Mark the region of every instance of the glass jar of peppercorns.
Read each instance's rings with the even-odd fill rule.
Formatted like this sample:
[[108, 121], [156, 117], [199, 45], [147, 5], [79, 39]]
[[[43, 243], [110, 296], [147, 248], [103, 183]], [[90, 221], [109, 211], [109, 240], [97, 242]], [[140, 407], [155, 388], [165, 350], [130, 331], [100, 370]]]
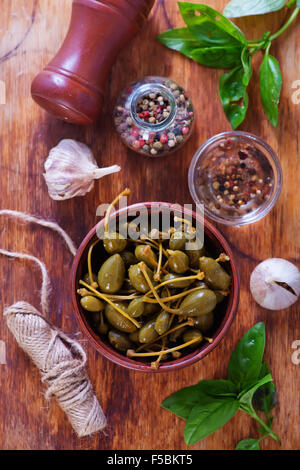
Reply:
[[261, 139], [249, 133], [238, 131], [231, 131], [214, 136], [201, 146], [194, 156], [189, 169], [189, 186], [191, 194], [196, 204], [203, 204], [205, 213], [207, 217], [217, 222], [229, 225], [243, 225], [255, 222], [265, 216], [274, 206], [279, 196], [282, 185], [282, 174], [280, 162], [272, 149]]
[[176, 150], [184, 144], [190, 136], [192, 130], [194, 119], [194, 112], [192, 104], [185, 91], [173, 81], [167, 78], [151, 76], [146, 76], [137, 82], [128, 86], [120, 96], [114, 110], [114, 120], [116, 128], [123, 142], [131, 149], [143, 155], [154, 157], [165, 156]]

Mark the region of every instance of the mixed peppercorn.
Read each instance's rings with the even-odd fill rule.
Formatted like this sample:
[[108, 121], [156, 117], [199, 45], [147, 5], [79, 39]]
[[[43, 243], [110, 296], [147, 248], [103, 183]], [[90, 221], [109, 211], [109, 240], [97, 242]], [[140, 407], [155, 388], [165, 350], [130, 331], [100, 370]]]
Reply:
[[197, 184], [199, 192], [204, 199], [209, 204], [209, 208], [214, 211], [225, 212], [230, 215], [237, 213], [240, 215], [241, 211], [247, 213], [251, 212], [260, 206], [269, 199], [273, 189], [273, 170], [267, 159], [261, 151], [253, 145], [237, 139], [227, 139], [209, 151], [206, 157], [197, 168]]
[[[190, 100], [183, 89], [173, 82], [168, 79], [157, 77], [145, 77], [143, 80], [128, 88], [120, 97], [114, 112], [114, 120], [116, 128], [125, 144], [137, 152], [151, 156], [162, 156], [174, 151], [186, 141], [190, 135], [194, 117], [194, 111]], [[149, 85], [146, 91], [142, 91], [139, 95], [139, 89], [143, 90], [145, 85]]]

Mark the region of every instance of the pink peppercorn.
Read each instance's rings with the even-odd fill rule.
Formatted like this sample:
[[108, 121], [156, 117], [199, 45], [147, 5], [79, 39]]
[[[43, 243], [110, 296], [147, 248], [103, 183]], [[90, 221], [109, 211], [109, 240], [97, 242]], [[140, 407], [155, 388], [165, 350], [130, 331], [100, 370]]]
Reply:
[[163, 143], [163, 144], [168, 142], [168, 136], [166, 134], [162, 134], [160, 138], [160, 142]]
[[137, 140], [135, 140], [132, 145], [133, 145], [133, 147], [137, 149], [140, 148], [140, 142]]
[[189, 128], [187, 127], [183, 127], [181, 130], [182, 134], [185, 135], [189, 133]]
[[138, 142], [139, 146], [142, 147], [145, 145], [145, 140], [141, 139], [139, 139]]
[[139, 131], [136, 129], [132, 129], [131, 135], [136, 138], [138, 138], [139, 134]]

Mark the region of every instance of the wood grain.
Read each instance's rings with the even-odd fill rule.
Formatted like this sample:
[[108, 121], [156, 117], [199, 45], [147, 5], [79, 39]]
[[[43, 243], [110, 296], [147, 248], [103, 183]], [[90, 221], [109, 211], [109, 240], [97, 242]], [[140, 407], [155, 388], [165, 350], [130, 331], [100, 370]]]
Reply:
[[[1, 180], [0, 207], [24, 211], [57, 221], [78, 244], [96, 221], [96, 209], [99, 203], [111, 201], [114, 195], [128, 185], [132, 190], [131, 203], [152, 200], [183, 203], [191, 203], [187, 182], [188, 166], [195, 151], [208, 137], [231, 128], [224, 116], [217, 94], [218, 71], [202, 67], [178, 54], [167, 50], [155, 40], [156, 35], [168, 28], [182, 24], [175, 0], [157, 0], [150, 19], [143, 31], [119, 57], [112, 71], [106, 93], [104, 113], [97, 123], [86, 128], [63, 123], [48, 115], [30, 99], [30, 85], [33, 78], [58, 49], [66, 32], [70, 15], [71, 0], [1, 0], [0, 37], [0, 78], [6, 85], [6, 105], [0, 105], [0, 158]], [[284, 82], [280, 111], [280, 124], [277, 130], [272, 129], [263, 114], [259, 100], [257, 66], [250, 90], [251, 107], [241, 130], [253, 132], [266, 140], [279, 155], [284, 174], [283, 190], [275, 209], [261, 222], [242, 228], [220, 228], [232, 245], [238, 260], [242, 279], [240, 308], [235, 321], [226, 337], [216, 349], [199, 363], [180, 371], [152, 376], [123, 369], [109, 362], [96, 353], [81, 334], [77, 336], [85, 346], [88, 354], [90, 376], [110, 423], [106, 434], [83, 439], [77, 438], [56, 402], [46, 403], [38, 372], [17, 346], [0, 315], [0, 340], [6, 344], [6, 364], [0, 364], [0, 449], [186, 449], [183, 438], [184, 422], [159, 407], [162, 399], [178, 389], [200, 380], [224, 377], [231, 352], [241, 335], [257, 321], [265, 320], [267, 335], [266, 358], [269, 362], [278, 388], [279, 404], [275, 411], [274, 430], [282, 439], [282, 449], [299, 449], [299, 390], [300, 368], [292, 363], [292, 342], [300, 338], [299, 303], [287, 311], [271, 313], [258, 307], [249, 294], [249, 275], [259, 261], [274, 256], [286, 258], [300, 266], [299, 233], [300, 229], [299, 152], [299, 106], [292, 104], [292, 82], [300, 78], [299, 54], [300, 38], [299, 25], [294, 25], [274, 44], [273, 53], [281, 61]], [[174, 155], [157, 160], [142, 158], [124, 148], [114, 131], [111, 116], [114, 103], [119, 93], [127, 83], [146, 74], [170, 76], [189, 91], [197, 112], [196, 130], [186, 146]], [[62, 241], [46, 230], [1, 218], [0, 247], [29, 252], [45, 262], [49, 270], [53, 287], [53, 297], [50, 320], [71, 336], [79, 332], [70, 304], [69, 281], [72, 260]], [[49, 198], [42, 174], [44, 161], [50, 148], [66, 137], [80, 140], [90, 145], [100, 165], [121, 164], [122, 172], [96, 183], [95, 190], [85, 197], [57, 203]], [[17, 300], [25, 299], [39, 308], [40, 275], [35, 267], [27, 263], [0, 258], [0, 310]], [[233, 449], [240, 439], [256, 435], [256, 427], [248, 417], [240, 412], [225, 427], [196, 445], [191, 449]], [[238, 21], [252, 38], [267, 30], [274, 30], [283, 22], [283, 13]], [[206, 0], [207, 4], [222, 11], [226, 0]], [[279, 448], [269, 438], [262, 443], [265, 449]]]

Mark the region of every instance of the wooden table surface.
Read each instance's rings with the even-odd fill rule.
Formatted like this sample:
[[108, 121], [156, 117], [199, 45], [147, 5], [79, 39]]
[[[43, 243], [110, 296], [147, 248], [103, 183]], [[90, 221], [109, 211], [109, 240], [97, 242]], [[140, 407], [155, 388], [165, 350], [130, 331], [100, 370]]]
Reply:
[[[120, 55], [112, 71], [106, 94], [104, 111], [97, 123], [88, 127], [80, 127], [58, 121], [39, 108], [30, 98], [30, 85], [33, 78], [57, 51], [67, 30], [72, 0], [0, 0], [0, 79], [6, 84], [6, 105], [0, 105], [0, 162], [1, 176], [0, 207], [23, 211], [56, 221], [66, 230], [78, 245], [97, 220], [96, 211], [98, 204], [109, 201], [127, 185], [132, 189], [131, 202], [154, 200], [183, 203], [191, 203], [187, 180], [188, 167], [195, 151], [206, 139], [217, 133], [231, 129], [221, 109], [217, 91], [219, 71], [203, 67], [160, 45], [155, 38], [158, 33], [183, 24], [175, 0], [157, 0], [150, 19], [140, 35]], [[240, 129], [256, 134], [266, 140], [278, 154], [283, 168], [284, 184], [281, 196], [274, 210], [260, 222], [241, 228], [219, 227], [233, 247], [241, 274], [241, 298], [237, 316], [228, 334], [216, 349], [197, 364], [176, 372], [146, 375], [119, 367], [101, 357], [79, 332], [70, 301], [69, 282], [72, 258], [59, 237], [47, 230], [1, 217], [0, 247], [30, 253], [41, 259], [48, 267], [53, 288], [50, 320], [67, 333], [80, 339], [87, 351], [90, 377], [107, 416], [109, 424], [106, 433], [80, 439], [76, 437], [66, 417], [54, 400], [46, 403], [38, 371], [17, 345], [0, 314], [0, 330], [1, 350], [6, 349], [6, 362], [0, 365], [0, 449], [186, 449], [183, 437], [184, 422], [160, 407], [161, 401], [172, 392], [203, 379], [221, 378], [225, 376], [230, 355], [236, 343], [249, 327], [258, 321], [266, 322], [266, 358], [269, 362], [278, 388], [279, 402], [274, 414], [274, 430], [282, 439], [281, 449], [299, 449], [299, 388], [300, 368], [292, 363], [292, 343], [300, 337], [299, 304], [285, 311], [271, 312], [260, 308], [251, 297], [249, 290], [249, 276], [256, 264], [269, 257], [284, 257], [300, 266], [299, 232], [300, 228], [299, 151], [299, 107], [292, 102], [292, 83], [300, 77], [299, 53], [300, 39], [299, 25], [294, 25], [273, 45], [273, 53], [281, 62], [284, 80], [280, 111], [280, 125], [275, 131], [266, 120], [260, 105], [257, 65], [249, 92], [251, 101], [247, 118]], [[189, 91], [197, 112], [196, 130], [186, 146], [171, 157], [154, 160], [140, 157], [124, 148], [113, 128], [112, 109], [118, 94], [127, 83], [147, 74], [170, 76]], [[57, 203], [49, 198], [43, 176], [43, 165], [49, 150], [64, 138], [73, 138], [90, 145], [100, 166], [119, 164], [123, 171], [97, 182], [93, 191], [85, 197]], [[39, 308], [40, 273], [31, 263], [0, 258], [0, 310], [18, 300], [26, 300]], [[256, 435], [256, 424], [247, 416], [240, 412], [223, 428], [190, 449], [233, 449], [240, 439]], [[263, 31], [276, 29], [285, 18], [284, 12], [238, 21], [250, 37], [260, 36]], [[226, 0], [206, 0], [207, 4], [222, 11]], [[278, 449], [277, 445], [269, 438], [263, 442], [263, 449]]]

